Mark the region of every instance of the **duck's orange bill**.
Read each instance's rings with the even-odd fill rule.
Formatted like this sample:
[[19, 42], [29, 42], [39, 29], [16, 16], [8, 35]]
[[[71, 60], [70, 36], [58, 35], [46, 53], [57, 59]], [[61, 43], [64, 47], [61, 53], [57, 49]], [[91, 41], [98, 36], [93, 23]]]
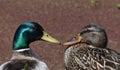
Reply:
[[80, 37], [82, 36], [77, 35], [77, 36], [68, 41], [64, 43], [63, 42], [63, 46], [70, 46], [80, 42], [82, 38]]

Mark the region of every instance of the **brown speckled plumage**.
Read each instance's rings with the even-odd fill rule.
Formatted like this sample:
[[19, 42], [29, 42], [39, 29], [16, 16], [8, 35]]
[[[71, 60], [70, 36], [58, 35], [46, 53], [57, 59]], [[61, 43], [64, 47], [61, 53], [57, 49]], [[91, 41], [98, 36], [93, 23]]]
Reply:
[[[67, 49], [65, 53], [65, 62], [67, 70], [120, 70], [120, 54], [110, 49], [106, 48], [102, 49], [104, 48], [98, 48], [94, 47], [96, 48], [92, 48], [88, 47], [91, 45], [81, 44], [77, 44], [79, 45], [72, 46]], [[87, 46], [83, 48], [80, 48], [84, 46]]]
[[[65, 59], [66, 70], [120, 70], [120, 53], [117, 52], [113, 50], [106, 47], [107, 43], [107, 36], [104, 30], [101, 26], [92, 24], [90, 24], [83, 28], [82, 32], [78, 35], [82, 37], [82, 38], [81, 42], [71, 45], [69, 45], [65, 52], [65, 56], [64, 61]], [[73, 41], [72, 39], [71, 41]]]

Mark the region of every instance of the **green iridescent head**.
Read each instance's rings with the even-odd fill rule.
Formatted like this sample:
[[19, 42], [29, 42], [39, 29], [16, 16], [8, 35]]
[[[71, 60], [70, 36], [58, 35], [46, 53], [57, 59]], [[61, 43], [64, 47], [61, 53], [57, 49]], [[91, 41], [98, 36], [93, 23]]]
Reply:
[[22, 49], [29, 48], [29, 44], [34, 41], [38, 40], [42, 40], [47, 41], [53, 43], [60, 44], [60, 42], [54, 38], [50, 36], [50, 35], [46, 33], [42, 27], [42, 25], [41, 27], [38, 23], [34, 22], [26, 22], [22, 24], [21, 24], [16, 31], [13, 42], [13, 50], [17, 50]]

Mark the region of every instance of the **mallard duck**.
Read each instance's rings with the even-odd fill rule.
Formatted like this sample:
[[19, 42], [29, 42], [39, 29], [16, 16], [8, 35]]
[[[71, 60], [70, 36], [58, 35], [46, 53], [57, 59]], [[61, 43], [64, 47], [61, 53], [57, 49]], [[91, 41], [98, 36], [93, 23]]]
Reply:
[[39, 40], [47, 41], [53, 43], [60, 44], [60, 42], [45, 32], [41, 25], [37, 24], [39, 23], [33, 22], [26, 22], [22, 24], [21, 24], [16, 31], [13, 41], [13, 46], [12, 50], [13, 52], [12, 57], [10, 61], [4, 63], [0, 66], [0, 70], [49, 70], [46, 63], [41, 60], [32, 50], [31, 48], [30, 50], [29, 44], [34, 41]]
[[82, 31], [81, 32], [71, 39], [66, 42], [63, 43], [64, 46], [67, 46], [67, 48], [65, 52], [65, 57], [64, 57], [66, 68], [66, 70], [120, 70], [120, 53], [117, 52], [113, 50], [106, 47], [107, 45], [108, 39], [106, 33], [104, 29], [101, 25], [94, 24], [90, 24], [86, 26], [82, 29]]

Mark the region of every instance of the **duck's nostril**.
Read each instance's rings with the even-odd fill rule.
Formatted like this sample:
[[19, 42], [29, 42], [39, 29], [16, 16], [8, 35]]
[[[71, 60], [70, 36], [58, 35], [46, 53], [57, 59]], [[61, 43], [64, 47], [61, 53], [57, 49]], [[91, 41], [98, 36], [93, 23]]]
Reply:
[[45, 35], [48, 37], [49, 37], [49, 35]]

